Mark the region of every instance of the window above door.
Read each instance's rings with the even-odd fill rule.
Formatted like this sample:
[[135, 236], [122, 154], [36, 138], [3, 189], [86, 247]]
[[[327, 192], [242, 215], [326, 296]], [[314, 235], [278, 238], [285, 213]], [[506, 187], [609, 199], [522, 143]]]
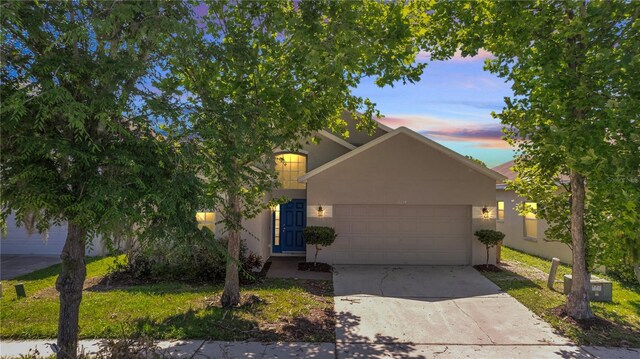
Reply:
[[298, 178], [306, 174], [307, 168], [307, 158], [305, 154], [291, 153], [281, 153], [276, 155], [275, 168], [278, 174], [278, 179], [283, 189], [306, 189], [306, 184], [298, 182]]

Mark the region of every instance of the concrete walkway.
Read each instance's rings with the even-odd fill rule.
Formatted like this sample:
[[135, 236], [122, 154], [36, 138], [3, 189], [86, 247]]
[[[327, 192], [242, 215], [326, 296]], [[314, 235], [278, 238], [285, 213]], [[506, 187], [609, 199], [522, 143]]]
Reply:
[[56, 255], [55, 256], [49, 255], [0, 255], [0, 280], [9, 280], [22, 275], [27, 274], [39, 269], [45, 268], [60, 262], [60, 257]]
[[[173, 358], [199, 358], [204, 359], [223, 358], [227, 359], [244, 358], [264, 359], [269, 358], [298, 358], [335, 359], [335, 344], [331, 343], [271, 343], [249, 342], [234, 342], [191, 340], [184, 341], [164, 341], [158, 342], [158, 353], [164, 357]], [[15, 358], [28, 353], [32, 350], [37, 349], [40, 356], [45, 357], [54, 354], [48, 344], [55, 343], [55, 339], [50, 340], [8, 341], [0, 341], [0, 357], [5, 358]], [[82, 340], [79, 345], [86, 354], [97, 353], [100, 348], [100, 340]]]
[[271, 256], [269, 260], [271, 265], [266, 275], [269, 278], [290, 278], [316, 280], [332, 280], [332, 273], [307, 271], [299, 271], [297, 265], [301, 262], [305, 262], [307, 258], [301, 257], [275, 257]]
[[[349, 351], [344, 350], [336, 352], [336, 345], [332, 343], [272, 343], [187, 340], [185, 341], [163, 341], [158, 343], [159, 352], [170, 358], [196, 358], [205, 359], [222, 358], [226, 359], [247, 358], [261, 359], [272, 358], [311, 358], [315, 359], [380, 358], [485, 358], [490, 359], [513, 358], [555, 358], [590, 359], [594, 358], [619, 359], [637, 359], [640, 354], [640, 349], [563, 346], [533, 346], [457, 345], [425, 345], [397, 344], [393, 345], [369, 344], [351, 345]], [[36, 349], [43, 358], [54, 354], [47, 344], [53, 343], [53, 340], [0, 341], [0, 358], [18, 358]], [[86, 353], [96, 353], [99, 349], [100, 340], [81, 340], [80, 345]]]

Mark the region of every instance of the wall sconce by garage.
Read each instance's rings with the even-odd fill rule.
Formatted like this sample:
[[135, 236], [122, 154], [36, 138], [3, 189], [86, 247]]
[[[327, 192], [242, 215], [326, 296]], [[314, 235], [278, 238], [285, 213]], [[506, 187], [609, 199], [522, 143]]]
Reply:
[[490, 217], [490, 213], [487, 207], [485, 205], [482, 209], [482, 218], [485, 219], [489, 219]]
[[324, 217], [325, 211], [321, 205], [319, 206], [318, 207], [316, 211], [317, 213], [318, 218], [319, 217]]

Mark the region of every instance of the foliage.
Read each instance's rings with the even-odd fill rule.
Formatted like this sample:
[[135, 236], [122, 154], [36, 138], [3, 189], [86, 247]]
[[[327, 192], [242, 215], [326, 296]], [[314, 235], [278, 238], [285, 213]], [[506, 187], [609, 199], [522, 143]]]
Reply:
[[[261, 305], [238, 308], [231, 312], [219, 307], [204, 308], [203, 301], [205, 297], [219, 296], [223, 290], [221, 284], [202, 284], [179, 282], [138, 283], [106, 282], [103, 278], [108, 275], [115, 261], [115, 257], [90, 258], [87, 267], [87, 286], [81, 303], [80, 336], [86, 339], [121, 339], [142, 336], [158, 340], [208, 338], [212, 340], [230, 340], [328, 342], [335, 341], [335, 330], [332, 324], [317, 321], [318, 313], [333, 312], [333, 292], [330, 281], [308, 281], [289, 279], [267, 279], [247, 286], [245, 296], [255, 295], [264, 300]], [[7, 282], [3, 281], [0, 317], [0, 338], [19, 340], [49, 338], [56, 336], [58, 303], [54, 286], [60, 266], [56, 265]], [[23, 282], [27, 290], [28, 298], [16, 300], [13, 283]]]
[[486, 260], [486, 264], [489, 264], [489, 249], [499, 244], [504, 238], [505, 234], [499, 231], [488, 229], [482, 229], [475, 232], [474, 235], [478, 237], [478, 240], [486, 246], [487, 255]]
[[487, 167], [486, 163], [474, 157], [469, 155], [465, 155], [464, 157], [465, 157], [484, 167]]
[[[208, 232], [203, 232], [201, 236], [182, 241], [161, 240], [157, 241], [147, 241], [129, 254], [126, 262], [120, 264], [114, 274], [115, 277], [130, 277], [134, 279], [161, 281], [181, 281], [197, 283], [217, 283], [223, 280], [225, 276], [227, 258], [226, 247], [226, 239], [216, 239]], [[255, 275], [254, 271], [261, 268], [263, 263], [261, 257], [249, 251], [243, 240], [240, 248], [239, 265], [241, 279], [242, 283], [249, 283], [255, 280]]]
[[391, 84], [394, 80], [416, 81], [425, 64], [412, 64], [418, 49], [413, 42], [412, 31], [414, 24], [404, 5], [365, 0], [344, 2], [328, 1], [275, 1], [263, 2], [251, 1], [231, 2], [205, 1], [185, 32], [176, 36], [168, 46], [174, 51], [162, 69], [170, 75], [154, 85], [175, 105], [167, 110], [166, 116], [181, 119], [167, 126], [169, 133], [197, 140], [200, 146], [201, 175], [208, 179], [206, 192], [208, 200], [221, 215], [220, 221], [229, 239], [230, 264], [227, 273], [227, 289], [222, 299], [229, 306], [237, 304], [240, 295], [236, 270], [232, 262], [238, 256], [238, 246], [243, 219], [251, 219], [279, 201], [265, 201], [265, 194], [278, 186], [273, 153], [275, 149], [294, 150], [313, 136], [315, 131], [325, 128], [337, 133], [345, 133], [346, 123], [340, 117], [344, 110], [360, 121], [357, 128], [372, 130], [375, 125], [373, 117], [378, 114], [372, 101], [353, 95], [352, 90], [364, 76], [374, 76], [378, 85]]
[[314, 245], [316, 250], [314, 258], [314, 264], [318, 263], [317, 262], [317, 257], [320, 250], [320, 245], [325, 247], [331, 245], [335, 240], [337, 236], [334, 229], [330, 227], [324, 226], [307, 226], [303, 231], [303, 238], [306, 244], [310, 245]]
[[[604, 277], [612, 281], [614, 297], [614, 302], [591, 302], [592, 309], [599, 318], [592, 322], [592, 326], [584, 326], [557, 315], [555, 309], [566, 303], [566, 297], [557, 283], [555, 290], [548, 289], [546, 285], [546, 275], [551, 265], [551, 261], [511, 249], [503, 246], [502, 251], [503, 259], [509, 263], [509, 267], [502, 267], [503, 271], [497, 273], [487, 272], [482, 273], [506, 292], [550, 324], [554, 328], [577, 344], [613, 347], [623, 346], [628, 347], [636, 347], [640, 345], [640, 314], [637, 309], [637, 304], [640, 299], [640, 284], [623, 284], [611, 278]], [[558, 275], [571, 274], [571, 267], [561, 264], [558, 268]]]
[[550, 226], [546, 234], [549, 239], [570, 243], [574, 252], [574, 279], [579, 280], [569, 302], [569, 312], [580, 317], [589, 317], [588, 303], [578, 299], [586, 289], [586, 272], [588, 268], [612, 259], [630, 261], [640, 248], [640, 212], [637, 207], [640, 202], [640, 158], [637, 154], [640, 144], [639, 107], [638, 96], [640, 92], [639, 31], [640, 2], [618, 0], [603, 2], [571, 1], [548, 2], [544, 1], [449, 3], [435, 4], [434, 16], [459, 19], [450, 29], [439, 28], [433, 32], [441, 36], [443, 30], [456, 35], [445, 37], [448, 47], [461, 46], [463, 54], [473, 54], [483, 47], [495, 56], [485, 62], [485, 68], [510, 82], [514, 95], [506, 99], [506, 105], [502, 112], [495, 115], [505, 126], [506, 140], [518, 150], [514, 168], [519, 177], [510, 185], [520, 195], [538, 202], [537, 217], [547, 220]]
[[187, 14], [183, 2], [3, 2], [0, 17], [2, 24], [2, 50], [0, 129], [2, 135], [0, 173], [3, 227], [9, 213], [15, 213], [18, 225], [32, 226], [44, 233], [51, 225], [67, 222], [69, 231], [62, 255], [62, 265], [56, 288], [60, 293], [60, 327], [57, 344], [70, 355], [76, 350], [78, 311], [86, 272], [84, 259], [85, 245], [97, 236], [108, 242], [113, 238], [130, 235], [133, 228], [172, 227], [194, 228], [196, 223], [183, 220], [196, 211], [191, 201], [197, 197], [199, 181], [190, 167], [189, 146], [166, 140], [158, 134], [145, 105], [147, 97], [153, 95], [144, 86], [162, 56], [156, 50]]
[[303, 231], [303, 237], [306, 243], [312, 245], [329, 246], [334, 242], [337, 236], [334, 229], [330, 227], [322, 226], [307, 226]]

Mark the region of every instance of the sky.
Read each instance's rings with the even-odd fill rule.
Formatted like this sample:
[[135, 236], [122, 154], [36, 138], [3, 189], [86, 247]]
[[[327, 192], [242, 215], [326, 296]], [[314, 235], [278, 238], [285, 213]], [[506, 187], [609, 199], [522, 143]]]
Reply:
[[[474, 58], [463, 58], [458, 54], [448, 61], [429, 63], [420, 81], [414, 84], [406, 84], [398, 83], [392, 87], [379, 88], [371, 79], [364, 80], [354, 91], [355, 95], [371, 98], [384, 117], [379, 121], [392, 128], [405, 126], [463, 155], [468, 155], [481, 160], [491, 167], [511, 160], [515, 152], [502, 138], [500, 121], [490, 116], [493, 111], [500, 112], [503, 106], [504, 98], [512, 95], [510, 85], [491, 73], [483, 70], [483, 62], [492, 54], [482, 51]], [[417, 60], [425, 61], [427, 57], [421, 54]]]

